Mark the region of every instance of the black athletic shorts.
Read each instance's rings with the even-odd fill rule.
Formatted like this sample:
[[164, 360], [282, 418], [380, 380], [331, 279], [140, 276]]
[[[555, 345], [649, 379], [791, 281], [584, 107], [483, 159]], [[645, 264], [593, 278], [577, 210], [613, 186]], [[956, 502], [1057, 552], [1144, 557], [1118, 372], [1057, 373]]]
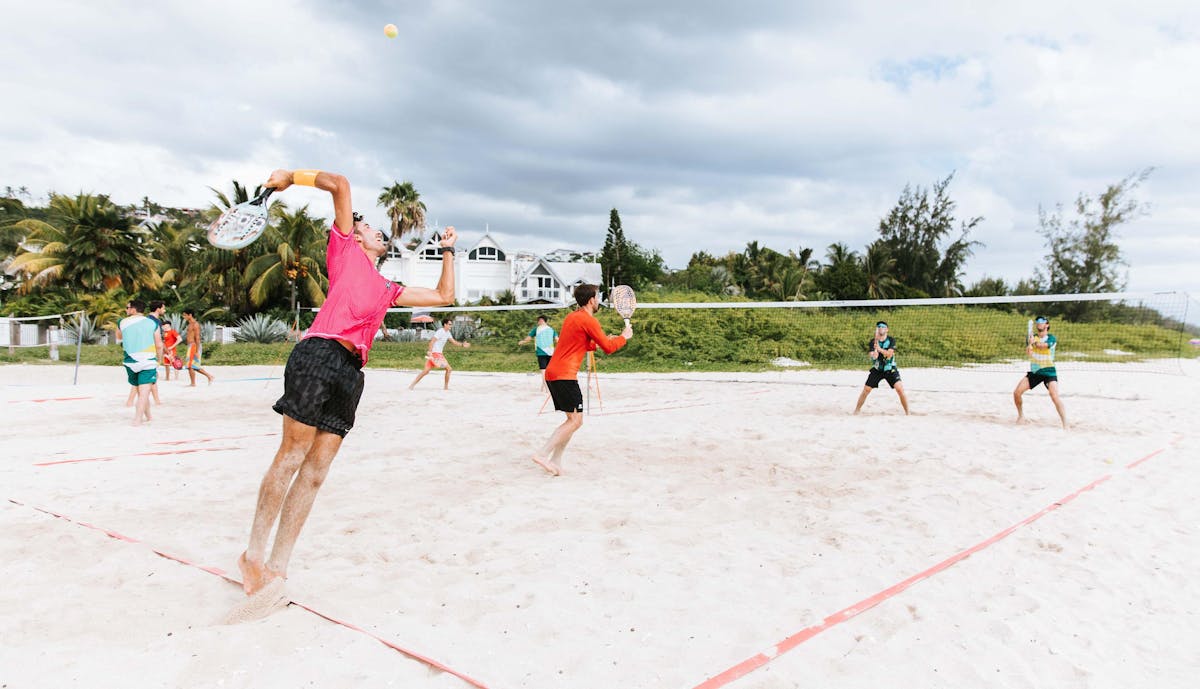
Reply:
[[551, 355], [537, 355], [537, 358], [540, 370], [545, 370], [547, 367], [551, 359]]
[[274, 410], [299, 422], [344, 437], [354, 424], [356, 412], [363, 390], [364, 382], [361, 358], [348, 350], [335, 340], [313, 337], [302, 340], [293, 350], [284, 369], [285, 389], [283, 396], [272, 406]]
[[1049, 383], [1057, 381], [1057, 375], [1049, 375], [1032, 372], [1026, 374], [1030, 389], [1035, 388], [1042, 383], [1046, 383], [1047, 387]]
[[581, 390], [577, 380], [556, 380], [545, 382], [553, 399], [556, 410], [570, 413], [577, 412], [583, 412], [583, 402]]
[[872, 388], [877, 388], [881, 380], [886, 380], [893, 389], [896, 385], [901, 379], [898, 369], [893, 369], [889, 371], [883, 371], [872, 367], [869, 372], [868, 378], [865, 385]]

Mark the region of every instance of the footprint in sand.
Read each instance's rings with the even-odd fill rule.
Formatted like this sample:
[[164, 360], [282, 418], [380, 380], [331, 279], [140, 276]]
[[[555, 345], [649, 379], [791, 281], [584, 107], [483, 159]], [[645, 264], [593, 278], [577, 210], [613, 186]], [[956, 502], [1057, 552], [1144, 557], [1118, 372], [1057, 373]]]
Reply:
[[234, 606], [221, 618], [220, 623], [226, 625], [239, 624], [262, 619], [286, 607], [290, 602], [287, 596], [282, 578], [275, 578], [253, 595], [247, 597]]

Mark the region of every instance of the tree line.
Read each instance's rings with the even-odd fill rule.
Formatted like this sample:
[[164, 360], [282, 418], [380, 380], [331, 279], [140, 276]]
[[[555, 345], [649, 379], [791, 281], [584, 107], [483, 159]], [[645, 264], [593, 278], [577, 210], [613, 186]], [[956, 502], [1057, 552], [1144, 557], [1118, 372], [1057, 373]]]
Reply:
[[[202, 212], [165, 208], [143, 197], [141, 204], [121, 207], [104, 194], [52, 195], [44, 208], [31, 204], [27, 189], [7, 187], [0, 201], [0, 312], [9, 315], [40, 315], [85, 310], [101, 325], [115, 324], [129, 298], [162, 299], [172, 305], [195, 309], [206, 320], [227, 323], [264, 311], [288, 322], [298, 306], [320, 306], [329, 285], [325, 266], [326, 220], [312, 216], [307, 205], [292, 209], [277, 200], [270, 204], [272, 222], [262, 238], [244, 249], [229, 251], [211, 247], [205, 236], [207, 225], [223, 211], [260, 193], [234, 180], [229, 191], [213, 190], [213, 203]], [[839, 241], [826, 247], [822, 255], [810, 246], [781, 251], [750, 241], [743, 250], [719, 256], [697, 250], [682, 269], [669, 271], [657, 250], [646, 249], [626, 237], [617, 208], [612, 209], [600, 260], [604, 285], [629, 284], [639, 289], [719, 298], [761, 300], [841, 300], [964, 296], [993, 296], [1121, 291], [1125, 285], [1124, 260], [1116, 240], [1116, 228], [1146, 213], [1133, 193], [1152, 171], [1147, 169], [1111, 184], [1095, 197], [1081, 192], [1069, 213], [1061, 205], [1039, 209], [1038, 223], [1047, 250], [1033, 275], [1010, 285], [1000, 278], [985, 277], [969, 285], [963, 283], [967, 262], [982, 244], [970, 237], [985, 218], [959, 218], [949, 190], [953, 173], [928, 188], [905, 186], [894, 206], [879, 221], [876, 239], [858, 251]], [[406, 181], [383, 188], [377, 200], [387, 211], [393, 242], [425, 226], [426, 208], [412, 182]], [[1065, 316], [1081, 318], [1088, 304], [1075, 304]], [[167, 217], [157, 224], [139, 220], [139, 215]]]
[[1059, 205], [1051, 209], [1039, 208], [1039, 232], [1046, 244], [1033, 274], [1010, 285], [1000, 278], [984, 277], [969, 285], [963, 282], [968, 261], [983, 244], [970, 236], [983, 221], [984, 217], [957, 218], [956, 203], [948, 192], [953, 173], [928, 188], [906, 186], [893, 207], [879, 221], [876, 238], [859, 252], [840, 242], [830, 244], [820, 256], [815, 248], [801, 246], [781, 251], [750, 241], [743, 250], [715, 256], [703, 250], [693, 253], [685, 269], [667, 271], [660, 256], [625, 238], [617, 209], [613, 209], [601, 261], [605, 285], [628, 284], [636, 288], [696, 292], [715, 296], [770, 301], [803, 300], [837, 300], [1120, 292], [1126, 285], [1125, 263], [1116, 240], [1116, 228], [1145, 213], [1144, 206], [1133, 197], [1136, 189], [1151, 173], [1149, 168], [1107, 186], [1097, 197], [1082, 192], [1073, 204], [1074, 216]]
[[[229, 324], [252, 314], [265, 312], [289, 323], [298, 306], [320, 306], [329, 287], [325, 259], [329, 228], [324, 219], [312, 216], [307, 205], [292, 209], [276, 199], [270, 205], [271, 223], [260, 239], [241, 250], [216, 249], [206, 240], [207, 227], [220, 213], [261, 193], [261, 186], [251, 189], [234, 179], [229, 190], [212, 189], [214, 197], [210, 208], [200, 211], [166, 208], [144, 197], [141, 204], [121, 207], [104, 194], [50, 195], [45, 207], [31, 205], [27, 190], [8, 188], [0, 203], [0, 312], [6, 315], [42, 315], [82, 310], [100, 325], [111, 326], [123, 315], [125, 302], [133, 298], [162, 299], [175, 308], [192, 308], [205, 320]], [[407, 181], [383, 188], [378, 198], [391, 222], [391, 235], [397, 242], [403, 234], [424, 227], [426, 208], [413, 184]], [[141, 215], [160, 219], [155, 222], [141, 219]]]

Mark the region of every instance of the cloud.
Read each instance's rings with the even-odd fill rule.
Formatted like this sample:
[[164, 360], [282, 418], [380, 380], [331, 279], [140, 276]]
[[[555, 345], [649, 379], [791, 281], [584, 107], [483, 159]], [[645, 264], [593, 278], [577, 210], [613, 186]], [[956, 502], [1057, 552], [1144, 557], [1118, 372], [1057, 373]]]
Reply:
[[[968, 264], [968, 276], [1028, 277], [1045, 248], [1037, 232], [1037, 207], [1065, 203], [1151, 165], [1158, 168], [1139, 194], [1154, 210], [1122, 233], [1134, 289], [1195, 288], [1196, 245], [1190, 241], [1200, 147], [1194, 136], [1200, 97], [1183, 87], [1200, 68], [1199, 10], [1187, 3], [1097, 4], [1084, 13], [1033, 2], [948, 8], [942, 3], [615, 2], [377, 2], [187, 3], [170, 0], [152, 6], [66, 2], [24, 4], [7, 10], [0, 41], [9, 107], [0, 110], [0, 183], [46, 190], [96, 190], [128, 203], [147, 195], [165, 204], [203, 206], [232, 179], [255, 183], [275, 167], [316, 167], [344, 172], [355, 185], [357, 206], [368, 204], [393, 180], [413, 180], [432, 218], [471, 234], [487, 228], [510, 249], [599, 248], [613, 207], [620, 209], [627, 236], [681, 267], [693, 251], [739, 251], [750, 240], [783, 250], [840, 241], [859, 249], [874, 238], [878, 222], [908, 184], [926, 186], [955, 172], [950, 190], [962, 218], [985, 216], [973, 237], [985, 243]], [[290, 191], [287, 199], [329, 213], [320, 195]], [[398, 39], [382, 36], [387, 22], [401, 27]], [[382, 209], [366, 208], [368, 219], [383, 222]]]

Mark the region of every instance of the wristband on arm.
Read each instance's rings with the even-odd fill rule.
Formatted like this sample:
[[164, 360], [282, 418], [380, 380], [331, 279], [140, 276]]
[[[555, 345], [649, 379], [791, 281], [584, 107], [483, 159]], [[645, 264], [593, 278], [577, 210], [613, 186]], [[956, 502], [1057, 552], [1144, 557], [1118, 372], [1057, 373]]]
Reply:
[[315, 187], [315, 180], [320, 171], [308, 169], [306, 170], [296, 170], [292, 172], [293, 180], [293, 184], [305, 186]]

